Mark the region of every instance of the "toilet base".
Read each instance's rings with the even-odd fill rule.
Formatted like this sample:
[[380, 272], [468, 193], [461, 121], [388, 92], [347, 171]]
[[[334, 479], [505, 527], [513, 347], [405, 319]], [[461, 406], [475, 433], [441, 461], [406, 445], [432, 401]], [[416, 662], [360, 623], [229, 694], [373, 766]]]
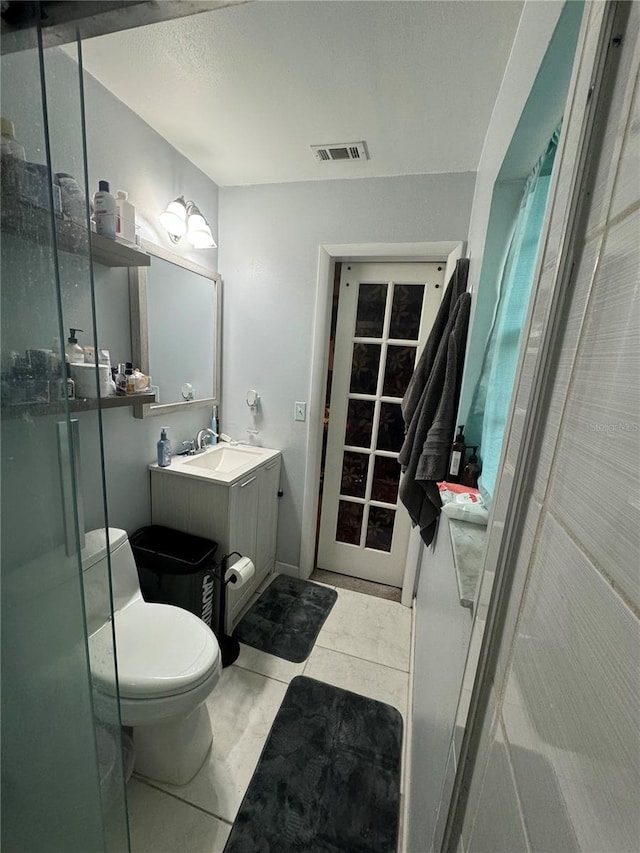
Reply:
[[185, 785], [197, 774], [207, 757], [213, 738], [210, 719], [204, 702], [185, 717], [176, 718], [157, 724], [138, 726], [133, 729], [135, 756], [134, 769], [136, 773], [154, 780], [177, 785]]

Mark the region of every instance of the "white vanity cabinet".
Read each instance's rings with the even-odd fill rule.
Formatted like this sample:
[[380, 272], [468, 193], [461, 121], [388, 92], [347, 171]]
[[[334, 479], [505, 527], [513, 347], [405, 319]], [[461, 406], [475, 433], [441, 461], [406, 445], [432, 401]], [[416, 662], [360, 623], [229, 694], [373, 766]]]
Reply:
[[252, 560], [256, 570], [254, 578], [248, 583], [237, 589], [228, 584], [227, 613], [227, 633], [232, 631], [257, 588], [274, 569], [275, 560], [281, 456], [278, 451], [272, 451], [267, 459], [232, 482], [221, 483], [212, 478], [184, 474], [185, 468], [178, 465], [163, 469], [150, 466], [152, 523], [169, 527], [216, 541], [218, 545], [216, 556], [218, 561], [226, 554], [236, 551]]

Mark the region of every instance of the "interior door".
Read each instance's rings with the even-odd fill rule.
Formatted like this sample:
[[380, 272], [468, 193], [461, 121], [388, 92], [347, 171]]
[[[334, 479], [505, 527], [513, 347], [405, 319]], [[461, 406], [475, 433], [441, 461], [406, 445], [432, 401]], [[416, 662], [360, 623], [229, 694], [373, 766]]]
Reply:
[[398, 501], [400, 470], [397, 458], [405, 434], [400, 405], [420, 351], [433, 324], [444, 290], [444, 263], [395, 263], [344, 263], [341, 278], [330, 403], [330, 410], [317, 565], [321, 568], [401, 588], [411, 521], [405, 509]]

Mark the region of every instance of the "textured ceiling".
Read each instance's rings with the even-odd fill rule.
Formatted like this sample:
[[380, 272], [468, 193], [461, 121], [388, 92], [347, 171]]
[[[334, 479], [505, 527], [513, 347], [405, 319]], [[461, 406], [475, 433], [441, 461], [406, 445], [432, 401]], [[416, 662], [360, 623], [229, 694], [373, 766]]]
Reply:
[[[522, 2], [478, 0], [352, 2], [348, 0], [258, 1], [88, 40], [83, 46], [85, 68], [219, 185], [228, 185], [475, 170], [522, 8]], [[369, 162], [318, 163], [309, 145], [366, 140], [371, 158]]]

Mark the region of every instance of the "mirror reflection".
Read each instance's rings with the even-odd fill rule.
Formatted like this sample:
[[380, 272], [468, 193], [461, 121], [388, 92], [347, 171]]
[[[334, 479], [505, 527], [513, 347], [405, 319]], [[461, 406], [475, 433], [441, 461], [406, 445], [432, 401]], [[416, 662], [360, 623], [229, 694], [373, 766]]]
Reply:
[[201, 405], [217, 402], [218, 388], [220, 333], [220, 278], [216, 273], [159, 247], [146, 243], [144, 248], [152, 257], [150, 268], [133, 271], [132, 298], [139, 321], [133, 321], [133, 338], [139, 348], [138, 361], [145, 366], [156, 394], [156, 404], [144, 407], [143, 415], [155, 414], [186, 405]]

